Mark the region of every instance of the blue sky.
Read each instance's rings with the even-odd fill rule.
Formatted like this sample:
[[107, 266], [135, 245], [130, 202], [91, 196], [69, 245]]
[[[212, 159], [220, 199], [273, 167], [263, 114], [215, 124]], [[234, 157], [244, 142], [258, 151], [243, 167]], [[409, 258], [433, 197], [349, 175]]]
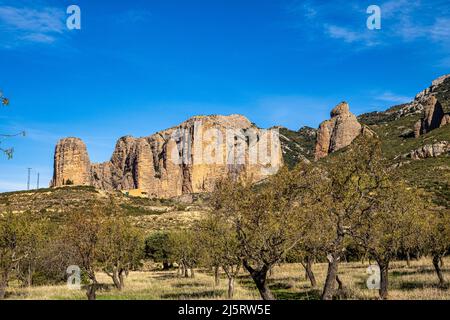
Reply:
[[[34, 185], [37, 171], [41, 173], [41, 186], [46, 186], [51, 178], [54, 146], [59, 138], [76, 135], [86, 141], [92, 162], [108, 161], [118, 138], [125, 135], [144, 136], [179, 123], [194, 115], [242, 113], [263, 128], [281, 124], [294, 130], [306, 125], [315, 127], [329, 115], [329, 110], [340, 101], [346, 100], [356, 114], [382, 109], [411, 100], [416, 93], [428, 86], [433, 79], [450, 72], [450, 2], [442, 0], [430, 1], [342, 1], [246, 0], [158, 0], [111, 1], [99, 0], [56, 0], [10, 1], [0, 0], [0, 87], [11, 100], [11, 106], [0, 109], [0, 133], [13, 133], [25, 130], [28, 136], [2, 141], [2, 147], [15, 146], [14, 160], [0, 159], [0, 191], [18, 190], [26, 188], [26, 168], [33, 168], [32, 181]], [[368, 30], [366, 26], [367, 8], [372, 3], [382, 8], [382, 30]], [[68, 30], [66, 26], [66, 8], [74, 3], [81, 8], [81, 30]]]

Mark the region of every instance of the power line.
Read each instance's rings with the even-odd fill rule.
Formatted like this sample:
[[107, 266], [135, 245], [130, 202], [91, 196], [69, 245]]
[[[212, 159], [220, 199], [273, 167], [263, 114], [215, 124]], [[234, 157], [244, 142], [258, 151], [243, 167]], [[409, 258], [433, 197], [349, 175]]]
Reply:
[[33, 168], [27, 168], [28, 170], [27, 185], [27, 190], [30, 190], [30, 179], [31, 169]]

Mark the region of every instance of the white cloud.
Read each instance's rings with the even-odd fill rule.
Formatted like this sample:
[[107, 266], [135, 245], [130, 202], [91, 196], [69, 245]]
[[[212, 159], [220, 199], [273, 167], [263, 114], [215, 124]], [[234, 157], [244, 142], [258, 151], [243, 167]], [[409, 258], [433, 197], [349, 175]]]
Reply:
[[356, 1], [339, 1], [335, 3], [310, 0], [303, 2], [295, 2], [290, 8], [289, 12], [299, 17], [296, 28], [311, 34], [311, 29], [322, 33], [329, 38], [342, 41], [347, 44], [351, 44], [353, 49], [357, 50], [367, 47], [392, 45], [400, 42], [425, 41], [450, 47], [450, 6], [444, 5], [442, 1], [396, 0], [380, 1], [382, 25], [381, 30], [366, 30], [365, 20], [368, 16], [366, 12], [366, 6]]
[[410, 97], [406, 96], [397, 94], [387, 91], [388, 92], [383, 92], [379, 94], [375, 95], [375, 99], [379, 101], [393, 103], [400, 104], [409, 102], [413, 99]]
[[328, 25], [326, 26], [325, 27], [326, 33], [332, 38], [337, 39], [341, 39], [348, 43], [351, 43], [361, 39], [361, 35], [357, 33], [346, 28], [337, 26], [335, 25]]
[[436, 41], [449, 41], [450, 39], [450, 18], [438, 18], [435, 22], [430, 28], [430, 36]]
[[[64, 19], [65, 15], [65, 11], [60, 8], [45, 7], [41, 9], [29, 8], [20, 8], [9, 6], [0, 6], [0, 31], [5, 35], [1, 43], [5, 46], [10, 46], [12, 42], [17, 45], [16, 41], [21, 41], [35, 43], [51, 43], [57, 40], [63, 33], [65, 29]], [[5, 41], [9, 43], [2, 43]]]

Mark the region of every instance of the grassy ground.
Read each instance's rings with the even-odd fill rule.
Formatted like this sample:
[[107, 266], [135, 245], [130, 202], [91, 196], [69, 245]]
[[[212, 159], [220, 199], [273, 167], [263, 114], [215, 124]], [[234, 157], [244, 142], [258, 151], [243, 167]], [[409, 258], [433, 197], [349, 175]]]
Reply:
[[[119, 299], [138, 299], [142, 300], [157, 299], [226, 299], [226, 282], [223, 274], [220, 285], [214, 288], [214, 281], [211, 273], [198, 271], [194, 279], [177, 277], [175, 272], [150, 271], [148, 272], [132, 272], [126, 280], [126, 288], [121, 292], [112, 288], [111, 281], [105, 274], [99, 274], [99, 279], [101, 283], [107, 284], [107, 288], [102, 290], [98, 294], [98, 300]], [[429, 259], [422, 259], [418, 261], [412, 261], [411, 267], [407, 267], [405, 262], [394, 262], [391, 267], [390, 274], [390, 299], [450, 299], [450, 289], [443, 290], [436, 287], [437, 279]], [[299, 264], [284, 264], [275, 268], [269, 280], [269, 286], [279, 299], [301, 300], [316, 299], [320, 298], [320, 289], [323, 284], [326, 273], [326, 264], [316, 264], [313, 269], [318, 281], [319, 289], [312, 289], [304, 277], [304, 272]], [[356, 263], [344, 263], [340, 265], [339, 275], [347, 289], [347, 299], [377, 299], [377, 290], [369, 290], [366, 286], [367, 275], [366, 271], [368, 264]], [[30, 289], [16, 287], [12, 285], [9, 289], [8, 299], [85, 299], [84, 291], [69, 290], [65, 285], [34, 287]], [[235, 299], [260, 299], [253, 283], [246, 273], [242, 272], [236, 286]], [[450, 258], [446, 258], [444, 270], [446, 279], [450, 281]]]

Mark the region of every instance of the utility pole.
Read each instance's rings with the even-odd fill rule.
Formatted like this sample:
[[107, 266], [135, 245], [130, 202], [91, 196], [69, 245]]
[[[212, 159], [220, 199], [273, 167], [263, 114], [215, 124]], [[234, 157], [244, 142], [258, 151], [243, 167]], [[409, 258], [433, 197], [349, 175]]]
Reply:
[[40, 174], [38, 171], [37, 176], [37, 189], [39, 189], [40, 178]]
[[28, 172], [27, 185], [27, 190], [30, 190], [30, 179], [31, 169], [33, 168], [28, 168]]

